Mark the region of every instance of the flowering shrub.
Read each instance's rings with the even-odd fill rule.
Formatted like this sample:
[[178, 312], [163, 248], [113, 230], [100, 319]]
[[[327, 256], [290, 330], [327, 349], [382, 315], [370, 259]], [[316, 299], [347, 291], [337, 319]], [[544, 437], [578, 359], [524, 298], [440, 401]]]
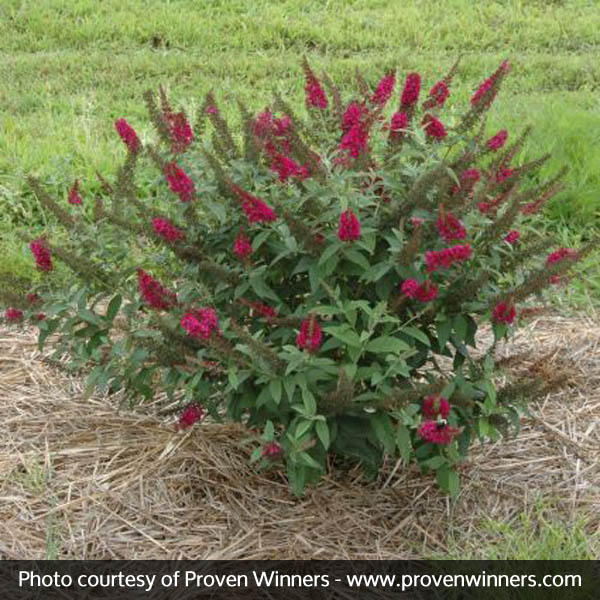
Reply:
[[[529, 177], [548, 157], [515, 165], [526, 132], [509, 144], [505, 129], [486, 137], [483, 118], [509, 69], [505, 62], [476, 89], [465, 113], [446, 113], [455, 67], [424, 96], [420, 74], [411, 72], [397, 90], [395, 73], [387, 72], [373, 88], [359, 77], [359, 91], [346, 97], [325, 74], [321, 79], [304, 61], [307, 120], [300, 119], [281, 97], [255, 117], [242, 105], [243, 137], [231, 131], [212, 94], [208, 95], [193, 126], [185, 113], [173, 111], [164, 90], [145, 97], [159, 141], [145, 144], [124, 117], [114, 123], [126, 156], [113, 185], [100, 177], [103, 193], [92, 200], [76, 181], [62, 207], [32, 178], [32, 189], [66, 229], [71, 244], [62, 246], [48, 237], [28, 241], [35, 263], [50, 278], [55, 260], [67, 264], [79, 283], [58, 293], [5, 286], [6, 322], [39, 322], [41, 344], [53, 333], [57, 355], [68, 354], [74, 367], [90, 369], [90, 386], [126, 393], [130, 400], [164, 398], [165, 409], [179, 412], [177, 429], [201, 428], [205, 418], [241, 420], [259, 437], [252, 460], [266, 466], [284, 460], [292, 489], [297, 493], [325, 472], [329, 455], [342, 462], [359, 460], [367, 471], [375, 474], [386, 454], [436, 474], [440, 486], [455, 495], [458, 489], [457, 465], [475, 439], [494, 440], [518, 424], [518, 406], [555, 383], [528, 376], [498, 384], [494, 347], [518, 321], [520, 308], [530, 296], [565, 281], [564, 273], [592, 248], [556, 249], [533, 225], [546, 200], [560, 188], [560, 176], [534, 187]], [[135, 173], [142, 160], [156, 167], [157, 174], [151, 198], [136, 188]], [[494, 338], [487, 346], [476, 335], [489, 324]], [[95, 204], [87, 213], [75, 205]]]

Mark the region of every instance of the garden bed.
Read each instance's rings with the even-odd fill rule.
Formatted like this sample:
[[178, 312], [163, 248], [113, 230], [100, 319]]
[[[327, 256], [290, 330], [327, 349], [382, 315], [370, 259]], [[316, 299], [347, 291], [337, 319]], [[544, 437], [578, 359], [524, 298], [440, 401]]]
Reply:
[[386, 559], [449, 555], [454, 540], [485, 536], [481, 524], [492, 520], [511, 524], [533, 505], [551, 506], [557, 519], [583, 519], [586, 533], [600, 531], [600, 323], [598, 319], [545, 316], [529, 323], [510, 344], [512, 353], [524, 353], [518, 368], [567, 370], [569, 385], [532, 406], [532, 417], [523, 418], [521, 435], [512, 441], [475, 447], [461, 470], [462, 490], [455, 503], [441, 493], [432, 479], [420, 475], [417, 470], [389, 463], [376, 482], [365, 482], [359, 471], [347, 473], [332, 472], [300, 500], [293, 498], [283, 475], [277, 471], [257, 473], [247, 463], [254, 444], [244, 429], [231, 425], [202, 424], [186, 432], [176, 432], [173, 425], [142, 413], [115, 410], [115, 398], [85, 397], [85, 382], [44, 364], [33, 334], [0, 329], [0, 396], [4, 422], [0, 432], [0, 558], [155, 558], [223, 559], [324, 558]]

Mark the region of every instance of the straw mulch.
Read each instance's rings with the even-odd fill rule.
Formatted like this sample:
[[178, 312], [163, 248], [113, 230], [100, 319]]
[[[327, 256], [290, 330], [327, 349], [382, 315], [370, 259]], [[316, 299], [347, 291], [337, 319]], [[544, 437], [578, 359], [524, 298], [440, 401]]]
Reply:
[[536, 357], [550, 353], [544, 366], [569, 371], [569, 386], [533, 405], [533, 418], [524, 418], [521, 436], [507, 442], [475, 448], [462, 470], [463, 490], [454, 504], [436, 489], [435, 482], [399, 465], [389, 464], [377, 482], [365, 483], [359, 472], [333, 473], [299, 500], [290, 495], [282, 473], [256, 473], [247, 465], [252, 446], [244, 431], [235, 426], [200, 425], [185, 433], [176, 433], [172, 424], [140, 413], [115, 411], [115, 400], [99, 397], [84, 400], [84, 383], [42, 363], [33, 334], [0, 330], [0, 397], [4, 422], [0, 432], [0, 558], [188, 558], [193, 559], [354, 558], [373, 559], [421, 557], [446, 553], [448, 534], [470, 535], [486, 518], [512, 520], [539, 498], [546, 499], [564, 516], [583, 515], [590, 532], [600, 529], [600, 322], [591, 319], [551, 317], [539, 318], [519, 334], [509, 350], [527, 353], [519, 368], [535, 365]]

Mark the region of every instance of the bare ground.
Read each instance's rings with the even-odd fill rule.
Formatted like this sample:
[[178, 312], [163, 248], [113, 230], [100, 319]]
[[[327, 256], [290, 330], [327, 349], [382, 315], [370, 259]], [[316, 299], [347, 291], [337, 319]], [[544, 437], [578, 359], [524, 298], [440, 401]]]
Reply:
[[84, 382], [47, 366], [37, 350], [34, 333], [0, 329], [0, 401], [5, 419], [0, 432], [0, 558], [187, 558], [191, 559], [278, 558], [411, 558], [445, 554], [450, 534], [471, 535], [485, 519], [512, 520], [534, 502], [549, 501], [566, 520], [576, 514], [584, 519], [587, 532], [600, 532], [600, 320], [587, 318], [569, 319], [554, 316], [539, 318], [523, 330], [502, 352], [524, 352], [521, 366], [536, 365], [536, 358], [550, 354], [544, 368], [569, 369], [569, 385], [532, 406], [533, 417], [523, 418], [521, 435], [514, 440], [476, 447], [461, 470], [463, 489], [454, 503], [438, 491], [433, 480], [399, 464], [388, 464], [377, 482], [366, 483], [359, 472], [333, 473], [299, 500], [291, 495], [281, 472], [259, 473], [247, 465], [252, 443], [240, 427], [204, 424], [184, 433], [176, 432], [172, 424], [144, 414], [114, 410], [114, 400], [95, 396], [84, 400]]

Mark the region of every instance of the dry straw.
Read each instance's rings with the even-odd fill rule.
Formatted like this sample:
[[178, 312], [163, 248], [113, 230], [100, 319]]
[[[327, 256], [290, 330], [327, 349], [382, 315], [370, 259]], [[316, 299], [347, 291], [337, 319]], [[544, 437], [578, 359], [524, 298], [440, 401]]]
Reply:
[[548, 499], [567, 519], [575, 513], [586, 518], [590, 533], [600, 529], [600, 325], [597, 320], [542, 317], [531, 323], [501, 353], [524, 353], [518, 368], [540, 368], [539, 355], [549, 356], [546, 368], [569, 370], [569, 385], [532, 406], [533, 417], [524, 417], [522, 434], [514, 440], [474, 448], [468, 462], [461, 469], [463, 489], [455, 504], [442, 495], [432, 480], [399, 464], [388, 464], [377, 482], [366, 483], [359, 472], [333, 472], [299, 501], [292, 496], [281, 472], [255, 473], [247, 463], [253, 445], [244, 429], [231, 425], [202, 424], [184, 433], [146, 412], [115, 411], [116, 398], [96, 397], [84, 400], [85, 383], [44, 364], [32, 334], [0, 329], [0, 399], [4, 423], [0, 431], [0, 558], [179, 558], [198, 559], [349, 558], [378, 559], [432, 556], [446, 553], [449, 536], [468, 536], [486, 519], [512, 520], [538, 498]]

